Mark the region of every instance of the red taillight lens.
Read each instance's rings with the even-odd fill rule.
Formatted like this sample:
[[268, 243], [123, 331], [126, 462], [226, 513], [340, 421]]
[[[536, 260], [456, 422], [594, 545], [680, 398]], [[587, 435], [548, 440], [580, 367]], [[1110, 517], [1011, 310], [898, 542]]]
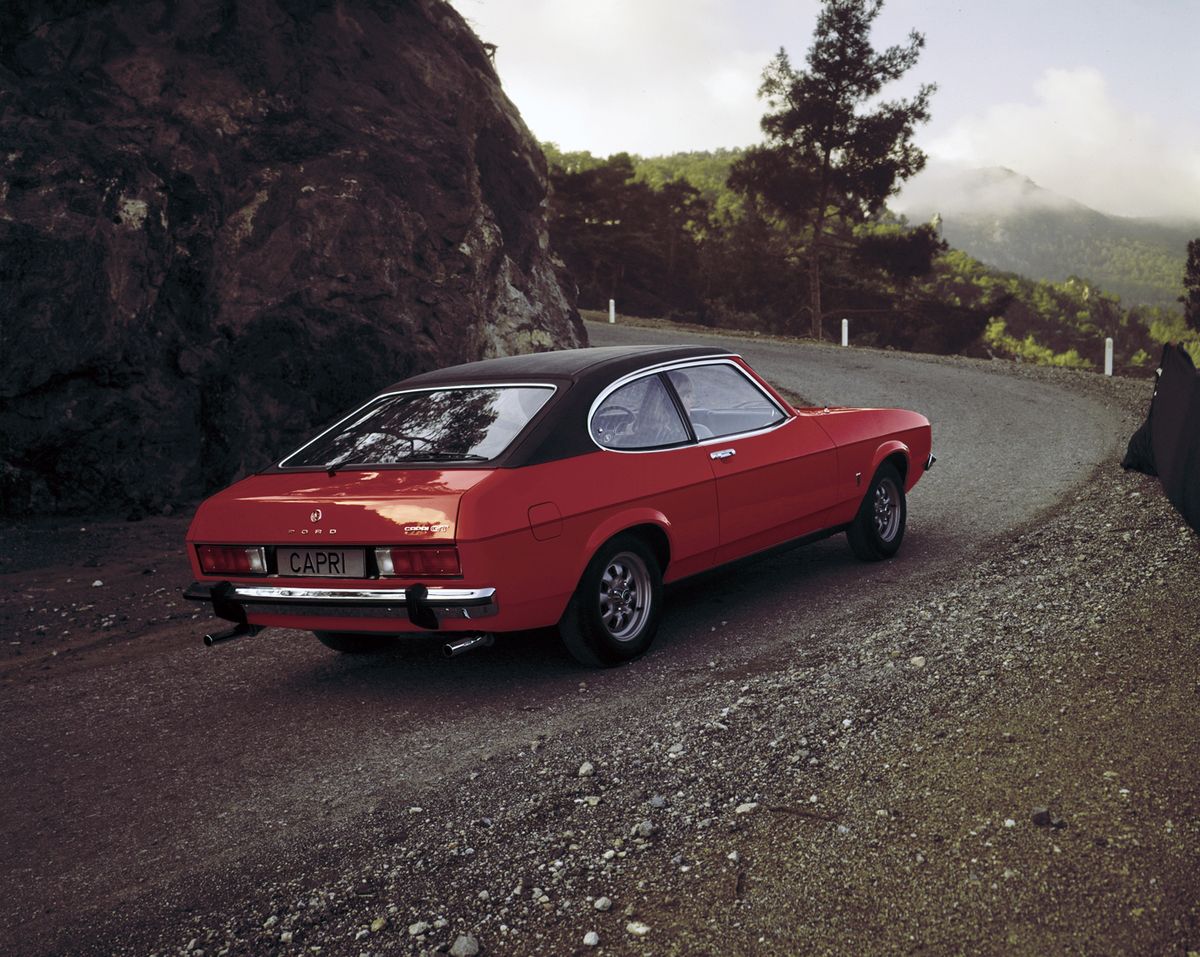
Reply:
[[208, 575], [245, 574], [266, 574], [265, 554], [263, 547], [255, 547], [220, 545], [197, 545], [196, 549], [202, 571]]
[[395, 577], [444, 577], [461, 575], [461, 567], [458, 552], [455, 547], [393, 547], [376, 549], [376, 559], [381, 575]]

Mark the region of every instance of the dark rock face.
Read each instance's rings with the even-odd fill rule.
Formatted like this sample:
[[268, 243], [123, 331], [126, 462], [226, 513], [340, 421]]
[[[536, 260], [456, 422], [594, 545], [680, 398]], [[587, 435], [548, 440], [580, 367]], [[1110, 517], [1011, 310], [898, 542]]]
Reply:
[[585, 344], [585, 333], [546, 235], [544, 158], [504, 93], [480, 42], [443, 0], [115, 0], [14, 1], [0, 8], [0, 511], [155, 511], [191, 499], [290, 450], [303, 436], [390, 382], [429, 368], [489, 356]]

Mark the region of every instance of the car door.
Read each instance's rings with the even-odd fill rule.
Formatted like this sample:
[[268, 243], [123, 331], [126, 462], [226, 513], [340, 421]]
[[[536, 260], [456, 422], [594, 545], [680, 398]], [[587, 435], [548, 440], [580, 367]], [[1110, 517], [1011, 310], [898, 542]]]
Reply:
[[785, 410], [734, 361], [723, 359], [676, 368], [666, 373], [688, 417], [700, 447], [708, 457], [717, 489], [719, 540], [717, 560], [723, 563], [823, 529], [836, 502], [836, 450], [833, 442], [813, 417]]
[[589, 430], [598, 447], [611, 454], [595, 464], [587, 480], [598, 489], [609, 489], [618, 502], [609, 509], [619, 514], [635, 514], [639, 508], [649, 508], [666, 518], [671, 540], [671, 560], [664, 579], [669, 582], [706, 569], [714, 565], [719, 533], [717, 495], [706, 451], [695, 444], [670, 387], [659, 373], [648, 373], [623, 383], [599, 399], [590, 417]]

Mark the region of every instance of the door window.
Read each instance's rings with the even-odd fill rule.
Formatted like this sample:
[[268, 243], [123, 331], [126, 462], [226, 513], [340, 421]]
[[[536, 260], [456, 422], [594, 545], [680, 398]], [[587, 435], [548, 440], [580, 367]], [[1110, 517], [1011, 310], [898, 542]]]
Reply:
[[667, 373], [685, 408], [698, 440], [761, 430], [782, 422], [786, 417], [776, 404], [738, 369], [728, 364], [712, 364], [671, 371]]

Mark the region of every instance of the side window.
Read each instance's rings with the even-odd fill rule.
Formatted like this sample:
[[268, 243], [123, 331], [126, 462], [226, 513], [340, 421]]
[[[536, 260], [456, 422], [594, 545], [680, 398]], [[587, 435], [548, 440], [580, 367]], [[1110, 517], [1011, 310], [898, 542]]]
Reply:
[[716, 364], [671, 371], [667, 373], [687, 412], [699, 440], [765, 429], [782, 421], [786, 417], [775, 404], [739, 370], [728, 364]]
[[631, 450], [669, 446], [688, 441], [686, 428], [671, 397], [658, 375], [648, 375], [613, 391], [596, 410], [590, 424], [591, 433], [597, 443], [607, 448]]

